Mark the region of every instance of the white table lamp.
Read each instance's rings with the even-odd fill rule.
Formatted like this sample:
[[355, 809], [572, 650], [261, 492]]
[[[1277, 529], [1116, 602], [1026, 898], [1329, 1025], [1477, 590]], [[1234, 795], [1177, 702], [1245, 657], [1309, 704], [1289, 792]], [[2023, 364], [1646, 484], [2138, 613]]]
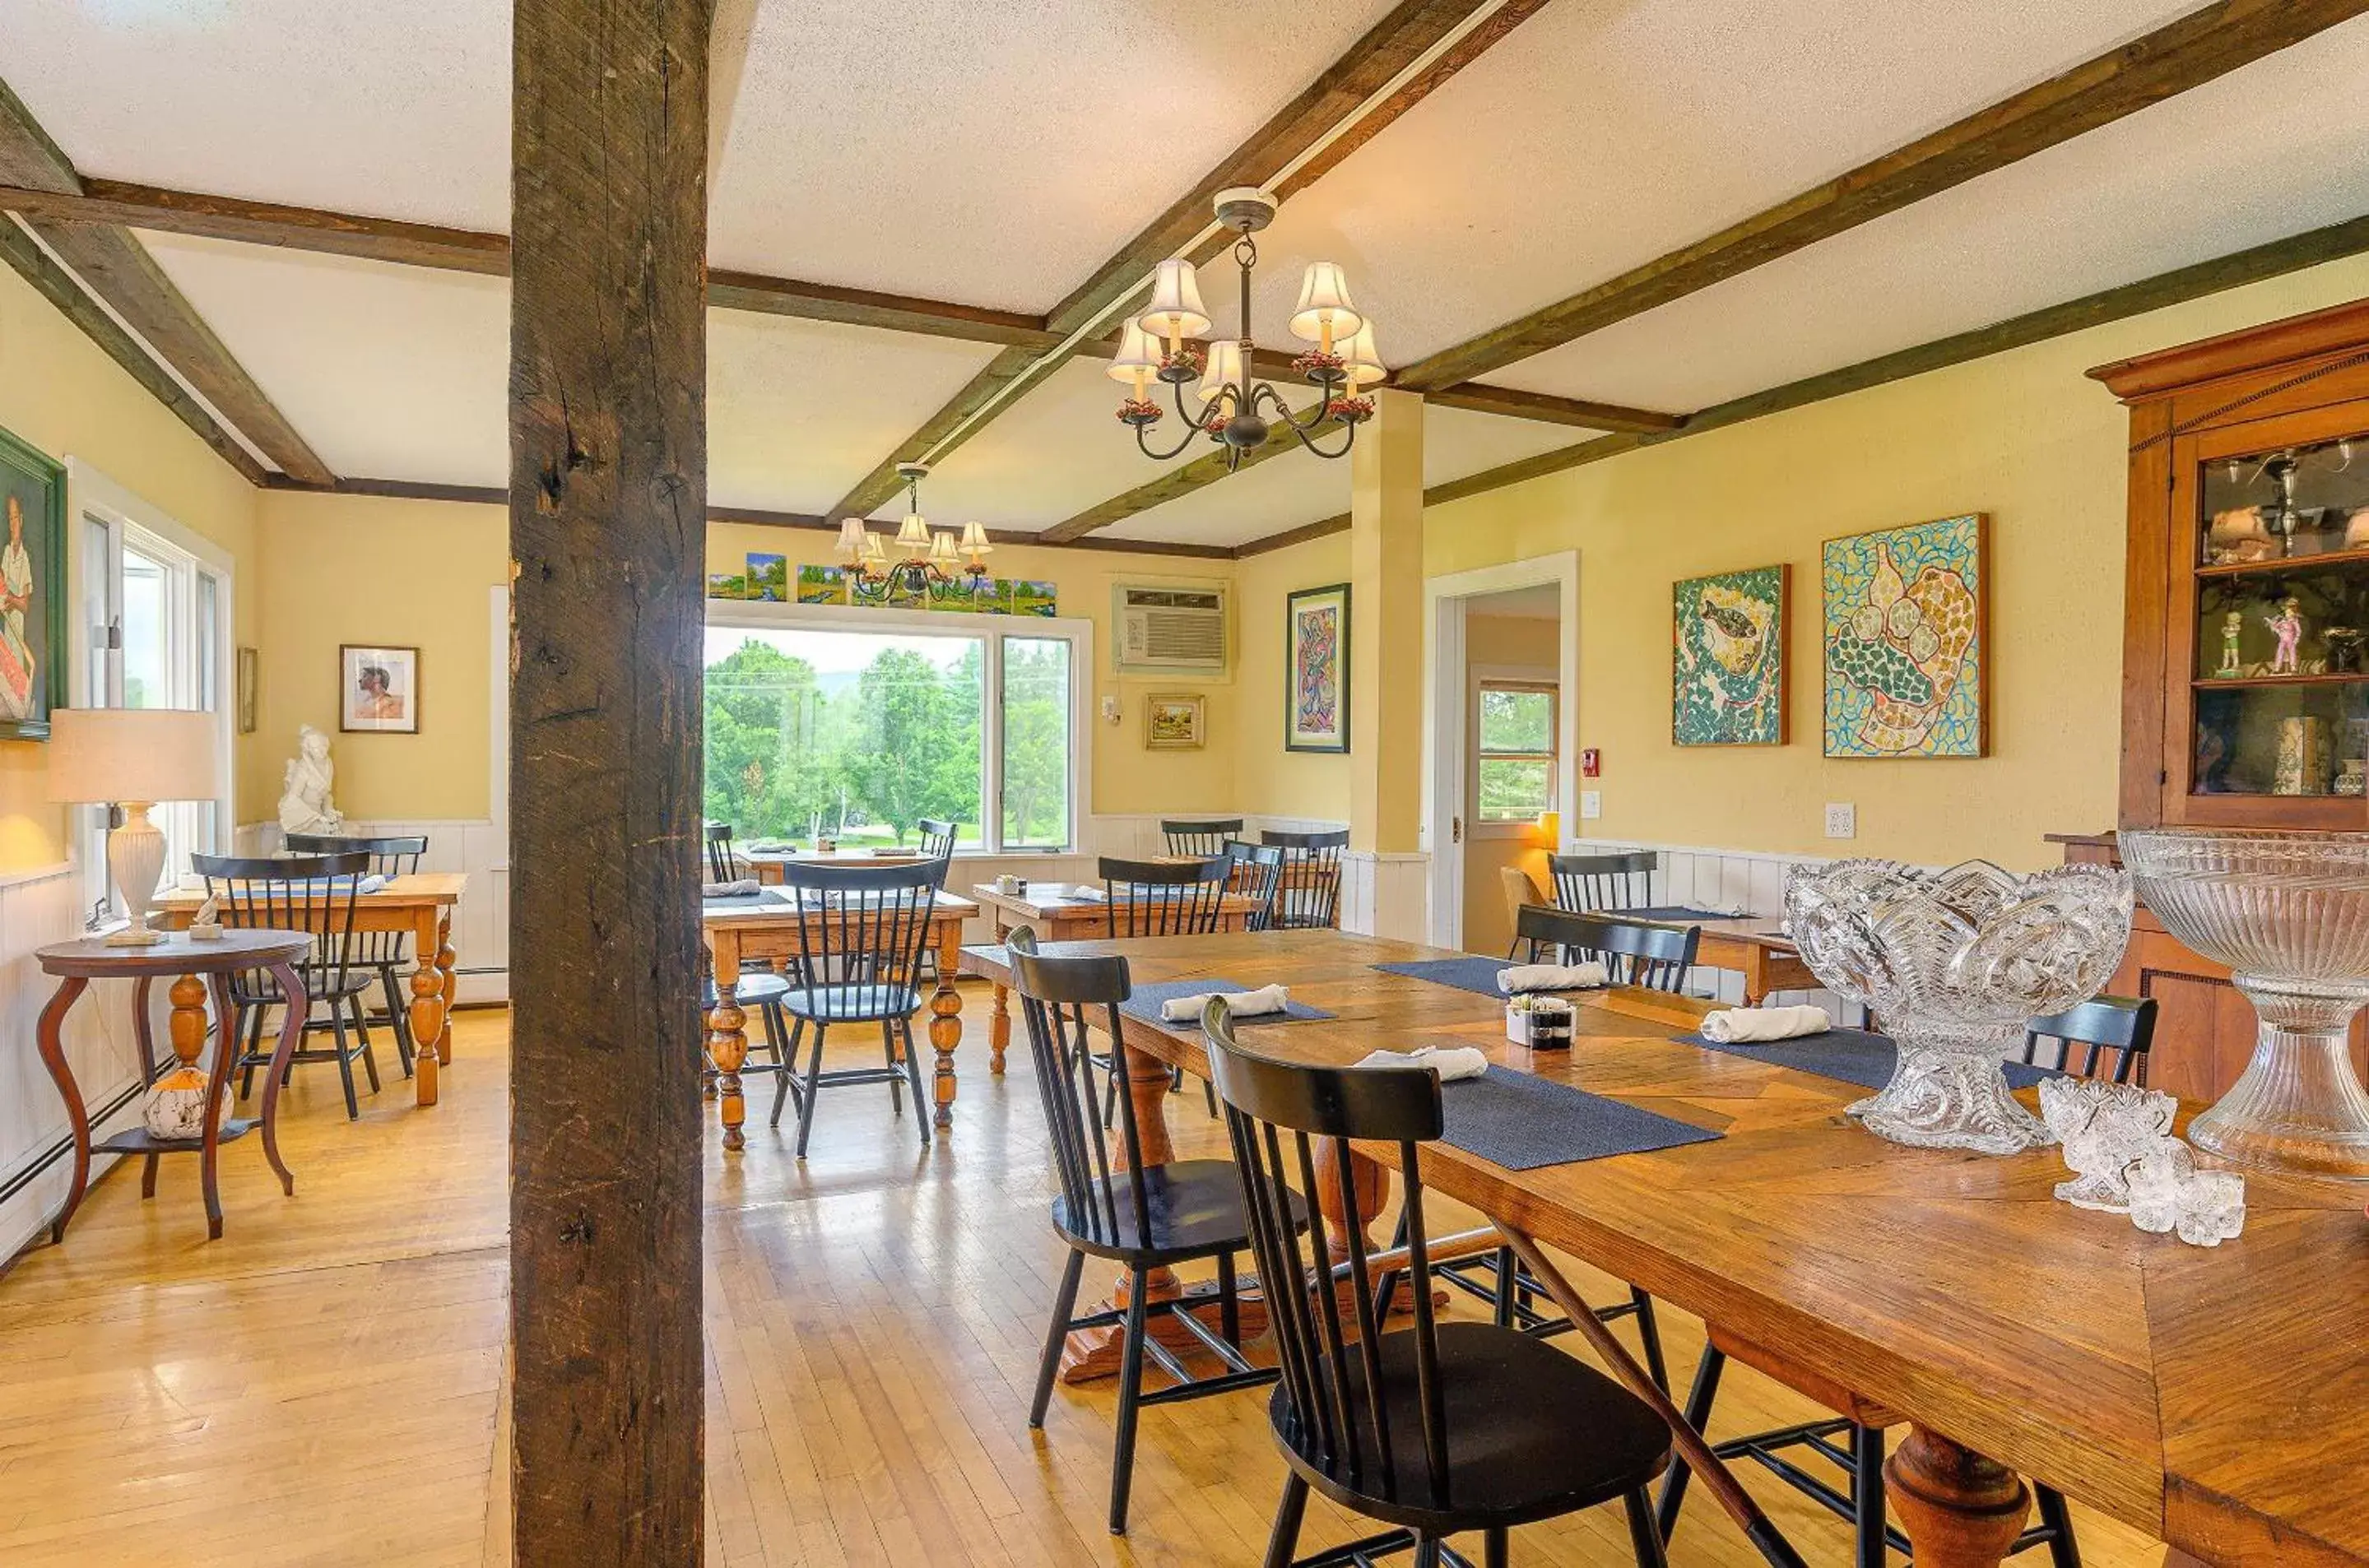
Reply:
[[166, 837], [147, 816], [155, 802], [213, 798], [218, 791], [218, 715], [208, 712], [164, 709], [99, 708], [53, 711], [48, 759], [47, 795], [52, 802], [112, 803], [122, 807], [125, 821], [109, 833], [107, 854], [110, 877], [129, 913], [130, 925], [106, 938], [109, 945], [146, 945], [165, 941], [164, 933], [150, 930], [146, 920], [166, 864]]

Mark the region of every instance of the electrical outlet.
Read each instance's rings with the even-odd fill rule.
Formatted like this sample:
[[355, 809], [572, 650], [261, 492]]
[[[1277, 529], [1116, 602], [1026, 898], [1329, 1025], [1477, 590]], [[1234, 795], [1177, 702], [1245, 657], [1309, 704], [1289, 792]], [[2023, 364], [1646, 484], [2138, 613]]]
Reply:
[[1825, 837], [1834, 840], [1850, 840], [1856, 837], [1856, 813], [1854, 805], [1846, 803], [1830, 803], [1825, 806]]
[[1581, 817], [1585, 819], [1601, 818], [1602, 814], [1602, 795], [1600, 791], [1589, 790], [1581, 792]]

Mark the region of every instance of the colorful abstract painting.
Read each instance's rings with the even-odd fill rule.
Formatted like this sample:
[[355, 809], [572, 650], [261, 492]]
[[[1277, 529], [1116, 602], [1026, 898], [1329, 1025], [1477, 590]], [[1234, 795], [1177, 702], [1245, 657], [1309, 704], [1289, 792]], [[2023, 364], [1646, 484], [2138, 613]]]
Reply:
[[1287, 607], [1287, 658], [1286, 750], [1297, 751], [1345, 752], [1349, 750], [1349, 584], [1296, 591], [1288, 596]]
[[1827, 541], [1822, 550], [1825, 756], [1840, 758], [1975, 758], [1986, 750], [1987, 578], [1985, 518], [1971, 515]]
[[1673, 742], [1679, 746], [1783, 745], [1787, 738], [1787, 647], [1789, 626], [1790, 567], [1780, 565], [1677, 580], [1673, 587]]

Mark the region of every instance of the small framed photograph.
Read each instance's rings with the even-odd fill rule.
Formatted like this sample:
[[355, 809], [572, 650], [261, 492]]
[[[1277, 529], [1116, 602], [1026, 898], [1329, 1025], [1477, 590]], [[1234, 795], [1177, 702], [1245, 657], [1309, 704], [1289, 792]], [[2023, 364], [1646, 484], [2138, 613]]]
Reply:
[[236, 649], [235, 720], [237, 734], [254, 734], [258, 727], [258, 651], [255, 647], [243, 646]]
[[419, 726], [419, 648], [344, 645], [340, 648], [341, 682], [340, 729], [345, 732], [418, 733]]
[[1177, 750], [1202, 749], [1205, 744], [1205, 697], [1195, 693], [1161, 693], [1148, 696], [1145, 704], [1145, 743], [1148, 750]]

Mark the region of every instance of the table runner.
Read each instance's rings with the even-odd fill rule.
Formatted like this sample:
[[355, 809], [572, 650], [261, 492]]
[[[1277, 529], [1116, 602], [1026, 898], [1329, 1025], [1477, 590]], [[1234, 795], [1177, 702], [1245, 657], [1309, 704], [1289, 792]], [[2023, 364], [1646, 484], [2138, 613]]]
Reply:
[[791, 899], [778, 889], [767, 887], [753, 893], [702, 899], [703, 915], [749, 910], [770, 905], [788, 905]]
[[1492, 1065], [1483, 1077], [1442, 1085], [1446, 1142], [1511, 1170], [1526, 1170], [1715, 1140], [1722, 1134], [1535, 1075]]
[[[1855, 1084], [1875, 1092], [1889, 1083], [1897, 1062], [1896, 1042], [1890, 1036], [1837, 1026], [1818, 1035], [1768, 1043], [1715, 1042], [1695, 1034], [1674, 1036], [1680, 1042]], [[2009, 1088], [2028, 1088], [2045, 1078], [2063, 1076], [2062, 1070], [2010, 1061], [2003, 1065]]]
[[1454, 958], [1386, 963], [1370, 966], [1375, 970], [1405, 976], [1482, 995], [1504, 999], [1508, 995], [1496, 984], [1498, 972], [1514, 965], [1513, 959], [1465, 956]]
[[[1156, 1024], [1170, 1022], [1161, 1017], [1161, 1007], [1173, 998], [1213, 992], [1236, 993], [1256, 989], [1222, 978], [1198, 978], [1187, 979], [1134, 983], [1130, 998], [1119, 1009], [1126, 1016]], [[1284, 1013], [1235, 1016], [1233, 1022], [1238, 1027], [1293, 1021], [1317, 1021], [1333, 1019], [1336, 1015], [1290, 999]]]

